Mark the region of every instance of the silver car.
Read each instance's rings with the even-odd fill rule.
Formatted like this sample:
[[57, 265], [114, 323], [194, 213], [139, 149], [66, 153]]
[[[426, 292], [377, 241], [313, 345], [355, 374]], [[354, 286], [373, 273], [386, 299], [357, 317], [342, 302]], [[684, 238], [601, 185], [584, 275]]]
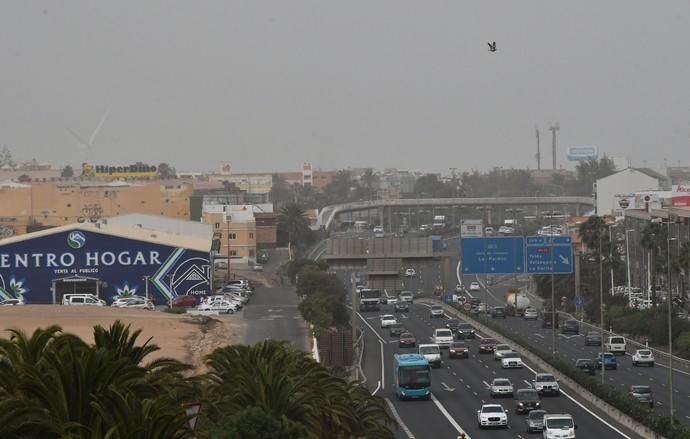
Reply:
[[547, 413], [545, 410], [531, 410], [525, 419], [526, 423], [526, 433], [541, 432], [543, 431], [544, 423], [543, 421], [544, 417]]
[[510, 380], [505, 378], [494, 378], [490, 385], [490, 393], [492, 397], [513, 397], [514, 393], [514, 387]]

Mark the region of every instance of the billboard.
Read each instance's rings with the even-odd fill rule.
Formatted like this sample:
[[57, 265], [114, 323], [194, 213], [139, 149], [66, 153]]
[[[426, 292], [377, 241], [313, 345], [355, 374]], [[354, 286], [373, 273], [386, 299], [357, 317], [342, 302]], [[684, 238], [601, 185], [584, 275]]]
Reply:
[[460, 233], [462, 237], [483, 237], [483, 221], [480, 219], [465, 219], [461, 221], [461, 228]]
[[638, 199], [636, 194], [632, 193], [627, 194], [618, 194], [614, 195], [613, 200], [612, 212], [616, 216], [623, 216], [626, 209], [635, 209], [642, 208], [637, 205]]
[[598, 160], [598, 146], [573, 146], [568, 148], [567, 156], [569, 161], [575, 161]]
[[122, 166], [92, 165], [84, 163], [82, 166], [82, 176], [87, 177], [101, 177], [124, 178], [142, 178], [144, 177], [153, 178], [158, 176], [158, 172], [156, 166], [148, 165], [140, 163]]
[[158, 304], [163, 304], [175, 296], [186, 295], [202, 296], [209, 294], [209, 277], [210, 273], [209, 254], [199, 251], [136, 240], [92, 231], [75, 229], [29, 238], [0, 245], [0, 298], [22, 298], [27, 304], [40, 304], [61, 303], [62, 295], [70, 293], [84, 293], [95, 294], [109, 303], [119, 297], [132, 295], [149, 296]]
[[679, 184], [673, 186], [672, 191], [672, 197], [671, 201], [672, 207], [690, 207], [690, 184]]

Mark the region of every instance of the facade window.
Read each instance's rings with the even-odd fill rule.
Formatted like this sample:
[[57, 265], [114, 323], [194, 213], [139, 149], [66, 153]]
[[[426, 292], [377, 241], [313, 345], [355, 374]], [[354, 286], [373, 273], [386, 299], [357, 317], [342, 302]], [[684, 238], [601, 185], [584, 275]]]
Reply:
[[235, 240], [236, 238], [236, 233], [230, 233], [229, 232], [228, 237], [230, 240]]
[[254, 239], [254, 233], [250, 232], [249, 235], [249, 239]]
[[235, 250], [230, 250], [230, 256], [237, 256], [237, 251]]
[[216, 222], [215, 225], [215, 229], [220, 229], [220, 223]]

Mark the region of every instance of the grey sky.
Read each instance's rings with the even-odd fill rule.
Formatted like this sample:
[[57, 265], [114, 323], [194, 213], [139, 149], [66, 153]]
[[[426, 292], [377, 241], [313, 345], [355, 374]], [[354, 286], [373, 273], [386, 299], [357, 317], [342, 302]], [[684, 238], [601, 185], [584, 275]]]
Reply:
[[[566, 166], [565, 147], [575, 145], [595, 145], [612, 157], [632, 156], [633, 165], [660, 166], [666, 156], [671, 164], [686, 164], [690, 143], [690, 4], [687, 0], [655, 2], [634, 0], [604, 1], [405, 1], [401, 0], [285, 1], [200, 1], [176, 0], [99, 2], [68, 0], [58, 2], [0, 1], [0, 144], [8, 145], [17, 158], [77, 164], [84, 156], [67, 130], [68, 126], [87, 138], [107, 109], [111, 109], [89, 161], [105, 164], [170, 161], [178, 170], [217, 169], [219, 161], [230, 160], [237, 171], [296, 170], [306, 160], [325, 168], [364, 166], [436, 170], [502, 167], [535, 167], [535, 125], [542, 129], [543, 148], [550, 144], [549, 121], [561, 121], [559, 163]], [[498, 53], [487, 52], [487, 41], [496, 40]], [[551, 164], [550, 145], [543, 155], [543, 166]]]

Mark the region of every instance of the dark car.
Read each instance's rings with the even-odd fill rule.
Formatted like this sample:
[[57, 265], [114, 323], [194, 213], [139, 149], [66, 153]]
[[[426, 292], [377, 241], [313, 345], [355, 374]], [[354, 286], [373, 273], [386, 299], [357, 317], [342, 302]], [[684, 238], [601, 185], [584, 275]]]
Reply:
[[184, 295], [178, 296], [173, 298], [170, 302], [170, 308], [190, 308], [196, 306], [197, 302], [196, 297], [191, 295]]
[[447, 319], [445, 326], [453, 332], [453, 334], [456, 334], [459, 326], [460, 325], [460, 321], [456, 319], [449, 319], [448, 321]]
[[535, 389], [531, 388], [525, 388], [517, 390], [514, 397], [515, 405], [515, 413], [518, 414], [528, 413], [533, 410], [541, 408], [541, 404], [539, 394]]
[[457, 326], [456, 333], [456, 337], [459, 339], [472, 339], [476, 338], [475, 328], [469, 323], [461, 323]]
[[650, 408], [654, 408], [654, 402], [653, 395], [652, 391], [650, 387], [645, 385], [634, 385], [630, 387], [629, 394], [632, 398], [638, 402], [643, 404], [647, 404]]
[[479, 343], [479, 353], [493, 353], [495, 350], [497, 342], [498, 343], [495, 339], [488, 338], [481, 340]]
[[495, 307], [491, 310], [491, 317], [494, 318], [506, 318], [506, 312], [505, 307], [499, 306]]
[[577, 360], [576, 361], [576, 367], [589, 375], [594, 376], [596, 373], [596, 367], [594, 361], [591, 359], [579, 359]]
[[399, 342], [399, 347], [415, 347], [417, 342], [416, 338], [412, 333], [408, 332], [405, 332], [400, 335]]
[[394, 306], [394, 310], [397, 312], [409, 312], [409, 303], [400, 299], [398, 299]]
[[390, 336], [399, 336], [407, 331], [400, 323], [390, 326]]
[[586, 333], [584, 341], [585, 346], [601, 346], [602, 342], [601, 332], [591, 331], [590, 331]]
[[561, 332], [564, 334], [579, 334], [579, 323], [575, 320], [565, 320], [561, 326]]
[[534, 410], [529, 412], [529, 413], [525, 419], [526, 423], [526, 429], [527, 433], [538, 432], [542, 432], [544, 428], [543, 417], [548, 413], [544, 410]]
[[[542, 319], [542, 323], [541, 327], [544, 328], [551, 328], [553, 323], [552, 321], [554, 318], [553, 313], [549, 312], [543, 312]], [[559, 316], [557, 311], [555, 314], [555, 327], [559, 329]]]
[[452, 342], [449, 346], [449, 358], [469, 358], [469, 350], [467, 346], [461, 342]]

